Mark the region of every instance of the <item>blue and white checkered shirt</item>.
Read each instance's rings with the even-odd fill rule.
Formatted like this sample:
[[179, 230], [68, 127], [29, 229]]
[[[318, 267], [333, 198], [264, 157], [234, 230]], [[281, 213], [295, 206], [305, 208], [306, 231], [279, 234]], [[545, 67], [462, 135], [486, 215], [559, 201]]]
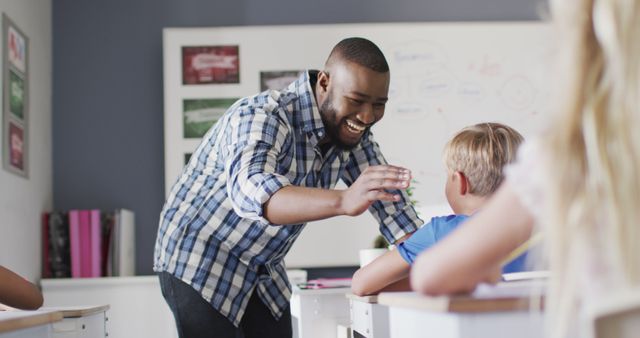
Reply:
[[[277, 320], [288, 307], [291, 290], [285, 271], [283, 258], [306, 224], [286, 225], [273, 225], [263, 216], [263, 204], [282, 187], [292, 185], [332, 189], [340, 178], [349, 186], [367, 166], [387, 163], [369, 132], [364, 135], [360, 144], [348, 152], [332, 147], [324, 156], [317, 145], [326, 133], [317, 107], [309, 78], [314, 72], [305, 73], [283, 91], [267, 91], [251, 97], [244, 98], [235, 103], [205, 136], [178, 180], [172, 188], [161, 214], [154, 256], [154, 271], [167, 271], [190, 285], [217, 310], [238, 327], [250, 297], [255, 290]], [[400, 202], [375, 202], [369, 210], [379, 222], [381, 233], [392, 243], [406, 234], [415, 231], [422, 223], [409, 203], [408, 197], [403, 190]]]

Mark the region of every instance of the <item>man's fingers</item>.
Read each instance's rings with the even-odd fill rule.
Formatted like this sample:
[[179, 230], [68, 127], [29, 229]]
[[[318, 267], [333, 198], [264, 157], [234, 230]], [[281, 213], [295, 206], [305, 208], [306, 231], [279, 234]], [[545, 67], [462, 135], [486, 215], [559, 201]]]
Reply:
[[409, 180], [391, 179], [370, 179], [366, 184], [367, 190], [391, 189], [404, 189], [409, 187]]
[[393, 170], [385, 170], [383, 171], [372, 171], [361, 176], [366, 180], [372, 180], [389, 179], [394, 180], [411, 181], [411, 175], [412, 174]]
[[400, 196], [395, 194], [388, 193], [388, 192], [377, 190], [379, 191], [370, 191], [368, 195], [370, 201], [384, 201], [395, 202], [400, 200]]
[[393, 176], [397, 177], [404, 176], [407, 178], [411, 178], [411, 170], [401, 167], [389, 165], [377, 165], [368, 167], [366, 171], [373, 174], [373, 173], [378, 174], [382, 173]]

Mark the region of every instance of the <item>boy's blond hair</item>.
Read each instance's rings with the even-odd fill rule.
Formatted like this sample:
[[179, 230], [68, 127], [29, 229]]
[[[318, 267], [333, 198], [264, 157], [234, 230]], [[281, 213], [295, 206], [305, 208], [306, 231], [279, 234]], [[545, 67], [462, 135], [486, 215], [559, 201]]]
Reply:
[[469, 193], [480, 196], [486, 196], [494, 192], [503, 180], [503, 167], [515, 160], [517, 148], [523, 141], [522, 135], [512, 128], [501, 123], [481, 123], [461, 129], [446, 145], [444, 151], [444, 158], [447, 168], [452, 172], [462, 172], [470, 183]]

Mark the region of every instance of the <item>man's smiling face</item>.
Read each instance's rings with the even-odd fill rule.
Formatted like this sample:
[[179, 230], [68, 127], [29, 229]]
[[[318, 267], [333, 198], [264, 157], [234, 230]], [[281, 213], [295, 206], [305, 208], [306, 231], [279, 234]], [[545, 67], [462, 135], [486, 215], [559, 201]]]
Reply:
[[321, 73], [319, 77], [320, 85], [326, 80], [326, 94], [319, 108], [322, 119], [328, 136], [333, 144], [342, 149], [351, 149], [359, 143], [364, 133], [375, 123], [383, 117], [389, 86], [389, 72], [380, 73], [352, 62], [344, 61], [332, 65], [331, 74]]

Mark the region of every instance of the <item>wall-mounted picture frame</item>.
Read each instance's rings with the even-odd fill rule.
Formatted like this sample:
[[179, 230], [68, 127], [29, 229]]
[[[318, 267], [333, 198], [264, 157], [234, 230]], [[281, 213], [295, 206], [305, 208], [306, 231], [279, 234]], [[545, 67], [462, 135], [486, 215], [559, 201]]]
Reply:
[[2, 133], [3, 137], [2, 145], [3, 169], [28, 179], [29, 167], [29, 67], [28, 63], [29, 43], [28, 37], [22, 31], [7, 15], [3, 13], [2, 20], [3, 65], [2, 70], [3, 93], [2, 112]]
[[25, 92], [24, 81], [17, 73], [12, 70], [9, 70], [8, 92], [9, 96], [9, 111], [11, 112], [12, 116], [20, 120], [24, 120], [24, 96]]
[[7, 28], [6, 35], [8, 40], [6, 45], [9, 47], [7, 56], [10, 64], [18, 71], [24, 73], [26, 72], [26, 39], [25, 35], [20, 32], [15, 25], [12, 25], [10, 19], [7, 18], [8, 22], [10, 23]]
[[20, 170], [24, 170], [25, 160], [24, 136], [24, 132], [22, 128], [13, 122], [9, 122], [8, 134], [9, 152], [9, 162], [12, 167]]
[[264, 91], [268, 89], [275, 90], [282, 90], [286, 88], [289, 84], [297, 80], [297, 79], [301, 74], [304, 70], [285, 70], [281, 71], [260, 71], [260, 91]]
[[239, 45], [229, 45], [227, 46], [186, 46], [182, 47], [182, 81], [184, 85], [215, 84], [236, 84], [240, 82], [240, 74]]
[[222, 116], [229, 107], [239, 99], [237, 98], [216, 98], [212, 99], [183, 99], [183, 138], [194, 138], [198, 139], [202, 138], [205, 134]]

